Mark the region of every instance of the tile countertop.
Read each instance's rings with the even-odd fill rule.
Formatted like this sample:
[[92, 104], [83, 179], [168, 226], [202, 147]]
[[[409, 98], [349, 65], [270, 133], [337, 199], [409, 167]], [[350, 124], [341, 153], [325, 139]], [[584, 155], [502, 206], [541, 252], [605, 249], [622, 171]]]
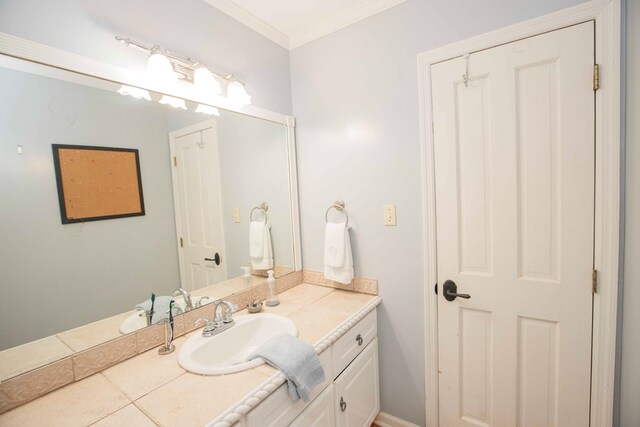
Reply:
[[[247, 371], [221, 376], [202, 376], [187, 372], [180, 367], [177, 361], [179, 351], [186, 338], [182, 337], [175, 340], [177, 350], [168, 356], [160, 356], [155, 348], [83, 380], [74, 383], [1, 415], [0, 423], [3, 427], [32, 425], [63, 426], [156, 426], [203, 426], [217, 417], [277, 372], [266, 364]], [[299, 338], [314, 345], [377, 296], [345, 291], [303, 283], [279, 295], [281, 305], [274, 307], [265, 307], [264, 312], [280, 314], [288, 317], [295, 322], [299, 330]], [[237, 315], [247, 314], [247, 310], [241, 310]], [[201, 333], [197, 330], [191, 333]]]

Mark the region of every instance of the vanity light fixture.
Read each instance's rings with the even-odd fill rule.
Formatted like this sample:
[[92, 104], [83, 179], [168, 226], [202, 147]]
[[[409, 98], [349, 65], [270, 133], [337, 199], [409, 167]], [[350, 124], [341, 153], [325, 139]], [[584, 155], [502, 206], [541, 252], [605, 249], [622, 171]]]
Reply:
[[237, 80], [233, 80], [228, 83], [227, 90], [227, 97], [232, 104], [236, 106], [240, 106], [249, 105], [251, 102], [251, 98], [246, 91], [243, 83]]
[[148, 101], [152, 101], [150, 95], [148, 91], [140, 88], [130, 86], [122, 85], [117, 92], [122, 95], [131, 96], [136, 99], [144, 99]]
[[207, 105], [202, 104], [198, 104], [198, 105], [195, 111], [196, 113], [200, 113], [208, 115], [216, 116], [220, 116], [219, 110], [215, 107]]
[[186, 104], [184, 99], [173, 97], [167, 95], [163, 95], [159, 102], [160, 104], [167, 105], [171, 106], [171, 107], [180, 109], [187, 110]]
[[159, 84], [167, 86], [175, 83], [179, 79], [193, 83], [199, 93], [206, 98], [222, 93], [220, 82], [227, 82], [227, 97], [232, 105], [239, 107], [251, 104], [251, 98], [246, 91], [245, 84], [232, 75], [214, 72], [209, 69], [200, 62], [164, 49], [157, 45], [151, 46], [124, 37], [116, 36], [117, 40], [132, 48], [144, 52], [149, 55], [147, 66], [147, 71], [151, 79], [153, 79]]
[[195, 85], [199, 92], [206, 93], [210, 93], [219, 94], [222, 92], [220, 84], [215, 78], [212, 72], [208, 68], [201, 66], [194, 70], [193, 80]]

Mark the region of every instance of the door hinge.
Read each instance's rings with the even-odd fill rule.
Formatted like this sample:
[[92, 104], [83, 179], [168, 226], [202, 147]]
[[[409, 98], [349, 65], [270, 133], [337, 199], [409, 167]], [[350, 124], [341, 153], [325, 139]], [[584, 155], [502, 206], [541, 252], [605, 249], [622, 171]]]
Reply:
[[183, 245], [183, 239], [181, 236], [179, 239], [180, 246], [182, 249]]
[[593, 294], [597, 293], [598, 277], [598, 271], [595, 269], [593, 269], [592, 272], [592, 292]]
[[173, 163], [174, 167], [177, 167], [177, 160], [176, 156], [173, 156]]
[[599, 64], [594, 64], [593, 77], [593, 90], [596, 91], [598, 90], [600, 85], [599, 70]]

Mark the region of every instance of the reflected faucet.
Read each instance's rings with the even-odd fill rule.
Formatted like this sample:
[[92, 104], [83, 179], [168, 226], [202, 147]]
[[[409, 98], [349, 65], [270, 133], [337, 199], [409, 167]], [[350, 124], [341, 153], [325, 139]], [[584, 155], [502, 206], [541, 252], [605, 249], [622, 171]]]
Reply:
[[193, 310], [194, 307], [192, 302], [190, 293], [182, 288], [178, 288], [173, 294], [174, 298], [180, 295], [182, 295], [183, 298], [185, 303], [185, 310], [183, 311], [188, 311]]

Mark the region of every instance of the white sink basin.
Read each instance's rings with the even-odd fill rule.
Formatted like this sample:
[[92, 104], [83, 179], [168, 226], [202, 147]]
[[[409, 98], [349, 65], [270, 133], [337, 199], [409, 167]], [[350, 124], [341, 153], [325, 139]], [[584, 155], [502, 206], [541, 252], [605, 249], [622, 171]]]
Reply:
[[183, 368], [194, 373], [205, 375], [222, 375], [251, 369], [264, 363], [263, 359], [259, 358], [246, 362], [246, 357], [264, 343], [274, 336], [287, 333], [297, 337], [298, 331], [294, 322], [283, 316], [266, 313], [260, 313], [235, 317], [236, 324], [229, 329], [211, 337], [203, 337], [200, 331], [196, 331], [183, 345], [179, 352], [178, 361]]
[[[143, 328], [147, 326], [146, 317], [140, 315], [141, 312], [138, 311], [126, 318], [120, 325], [119, 329], [122, 334], [127, 334], [138, 330]], [[180, 301], [175, 301], [176, 307], [178, 307], [183, 311], [186, 305], [181, 299]]]

